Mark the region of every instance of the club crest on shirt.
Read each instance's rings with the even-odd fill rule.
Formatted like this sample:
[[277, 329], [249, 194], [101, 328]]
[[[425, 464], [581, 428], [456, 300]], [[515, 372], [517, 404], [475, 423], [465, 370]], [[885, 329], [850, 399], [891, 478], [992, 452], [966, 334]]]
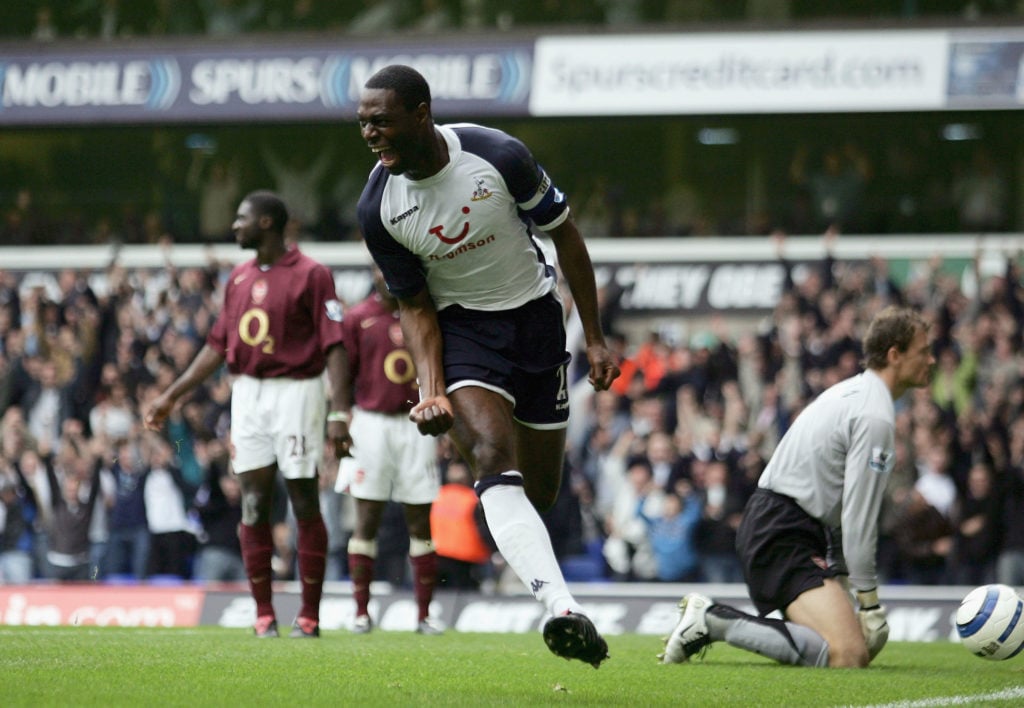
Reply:
[[876, 473], [882, 473], [891, 470], [894, 460], [893, 452], [885, 450], [879, 446], [874, 446], [872, 450], [869, 462], [869, 468]]
[[474, 182], [476, 183], [476, 187], [471, 196], [471, 201], [479, 201], [490, 198], [493, 194], [488, 190], [484, 183], [484, 180], [479, 178], [474, 178]]
[[254, 283], [251, 289], [251, 298], [254, 304], [259, 305], [263, 303], [268, 293], [269, 287], [267, 281], [261, 278]]
[[396, 322], [389, 325], [388, 332], [391, 341], [395, 346], [404, 347], [404, 338], [400, 324]]

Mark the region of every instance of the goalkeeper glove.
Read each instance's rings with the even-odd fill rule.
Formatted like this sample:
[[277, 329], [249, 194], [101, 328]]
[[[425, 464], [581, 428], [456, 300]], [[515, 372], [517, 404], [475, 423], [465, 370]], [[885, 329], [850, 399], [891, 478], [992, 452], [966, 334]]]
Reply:
[[873, 660], [885, 645], [889, 634], [889, 627], [887, 623], [885, 608], [879, 604], [877, 588], [865, 591], [857, 591], [856, 595], [859, 606], [858, 617], [867, 646], [869, 655], [869, 659]]

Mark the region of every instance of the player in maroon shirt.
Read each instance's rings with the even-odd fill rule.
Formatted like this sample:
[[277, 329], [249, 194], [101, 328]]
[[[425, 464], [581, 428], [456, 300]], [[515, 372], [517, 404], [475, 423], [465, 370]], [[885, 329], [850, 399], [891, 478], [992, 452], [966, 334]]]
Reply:
[[442, 630], [429, 619], [429, 607], [437, 581], [437, 557], [432, 540], [430, 524], [431, 505], [439, 490], [435, 439], [421, 435], [407, 414], [419, 399], [415, 368], [410, 354], [405, 347], [396, 300], [388, 291], [379, 267], [373, 266], [375, 293], [346, 311], [343, 323], [345, 349], [348, 355], [349, 380], [355, 404], [350, 426], [352, 456], [341, 460], [336, 490], [351, 494], [356, 500], [356, 522], [347, 549], [356, 610], [353, 632], [368, 633], [372, 626], [368, 605], [377, 549], [377, 536], [386, 502], [391, 499], [402, 504], [410, 537], [409, 554], [418, 613], [416, 632], [436, 635]]
[[270, 521], [272, 492], [278, 469], [284, 478], [297, 523], [297, 550], [302, 599], [291, 637], [319, 637], [319, 608], [324, 579], [327, 536], [319, 505], [317, 465], [323, 453], [326, 394], [323, 374], [326, 368], [331, 386], [327, 431], [336, 455], [348, 454], [348, 433], [340, 419], [344, 368], [341, 321], [342, 310], [329, 269], [286, 244], [282, 233], [289, 216], [284, 202], [273, 192], [255, 191], [246, 196], [239, 206], [232, 230], [240, 247], [256, 250], [256, 257], [233, 268], [226, 285], [223, 309], [193, 363], [153, 402], [145, 417], [146, 428], [159, 429], [179, 399], [225, 364], [232, 376], [231, 445], [232, 466], [239, 477], [243, 495], [243, 515], [240, 533], [243, 558], [256, 608], [255, 634], [260, 637], [278, 637], [276, 618], [272, 602], [271, 565], [273, 546]]

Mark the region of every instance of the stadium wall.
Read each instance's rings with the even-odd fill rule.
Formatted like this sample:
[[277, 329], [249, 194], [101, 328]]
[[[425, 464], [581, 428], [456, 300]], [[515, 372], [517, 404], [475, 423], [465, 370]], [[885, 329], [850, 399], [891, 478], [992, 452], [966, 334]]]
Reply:
[[[598, 284], [615, 290], [618, 300], [617, 325], [628, 335], [660, 330], [666, 337], [689, 338], [703, 329], [712, 315], [725, 315], [731, 325], [743, 326], [771, 312], [782, 293], [786, 264], [779, 260], [775, 242], [766, 237], [588, 239]], [[170, 264], [176, 268], [205, 267], [214, 261], [229, 266], [252, 256], [231, 242], [212, 246], [189, 244], [162, 247], [150, 245], [49, 247], [0, 247], [0, 267], [19, 274], [22, 290], [42, 286], [51, 299], [59, 299], [56, 273], [67, 266], [88, 271], [91, 288], [102, 297], [107, 291], [107, 267], [115, 261], [129, 270], [160, 271]], [[833, 255], [840, 263], [862, 263], [875, 256], [886, 259], [891, 277], [902, 285], [939, 257], [942, 270], [960, 278], [963, 291], [969, 296], [976, 292], [975, 273], [971, 265], [977, 256], [981, 277], [1004, 273], [1006, 257], [1018, 257], [1024, 247], [1024, 233], [992, 235], [950, 235], [946, 234], [842, 236], [833, 246]], [[303, 242], [302, 250], [332, 268], [339, 297], [347, 303], [357, 302], [370, 291], [369, 256], [360, 242]], [[786, 237], [783, 254], [798, 283], [808, 268], [817, 268], [825, 254], [825, 244], [819, 236]], [[152, 303], [167, 282], [160, 278], [147, 278], [144, 286]]]
[[[245, 585], [193, 585], [179, 582], [171, 585], [33, 585], [0, 587], [0, 625], [177, 627], [216, 626], [248, 629], [254, 620], [255, 606]], [[697, 590], [748, 611], [753, 611], [743, 585], [646, 584], [583, 583], [571, 585], [572, 591], [603, 634], [626, 634], [665, 635], [678, 619], [677, 602], [682, 595]], [[527, 594], [489, 594], [440, 591], [436, 592], [431, 614], [456, 632], [526, 633], [540, 630], [545, 619], [543, 607]], [[955, 586], [884, 586], [879, 593], [887, 607], [892, 641], [956, 641], [954, 622], [956, 607], [971, 588]], [[376, 582], [369, 610], [379, 628], [386, 631], [412, 631], [416, 624], [416, 602], [413, 593]], [[326, 630], [348, 630], [354, 618], [354, 605], [348, 582], [327, 582], [321, 605], [321, 627]], [[275, 588], [275, 606], [279, 617], [293, 617], [299, 609], [301, 589], [297, 583], [282, 583]]]

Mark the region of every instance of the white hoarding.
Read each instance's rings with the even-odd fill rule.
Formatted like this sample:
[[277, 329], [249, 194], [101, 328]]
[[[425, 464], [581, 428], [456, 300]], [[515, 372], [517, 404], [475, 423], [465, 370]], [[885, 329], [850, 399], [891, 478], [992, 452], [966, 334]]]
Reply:
[[530, 110], [533, 115], [648, 115], [935, 110], [945, 106], [949, 37], [945, 31], [840, 32], [771, 33], [767, 34], [741, 33], [715, 34], [612, 35], [596, 37], [552, 36], [537, 39]]

